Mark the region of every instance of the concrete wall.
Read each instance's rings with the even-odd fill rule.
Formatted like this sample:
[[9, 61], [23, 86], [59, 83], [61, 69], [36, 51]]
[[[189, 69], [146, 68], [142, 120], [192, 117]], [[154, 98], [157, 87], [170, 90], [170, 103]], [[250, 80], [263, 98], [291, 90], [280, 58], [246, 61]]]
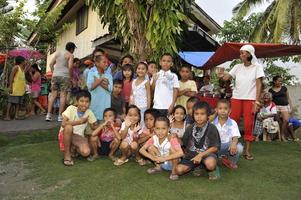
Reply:
[[301, 85], [296, 85], [298, 86], [289, 86], [287, 87], [289, 92], [290, 97], [292, 101], [293, 106], [293, 110], [296, 109], [297, 109], [296, 113], [294, 113], [295, 117], [301, 118]]

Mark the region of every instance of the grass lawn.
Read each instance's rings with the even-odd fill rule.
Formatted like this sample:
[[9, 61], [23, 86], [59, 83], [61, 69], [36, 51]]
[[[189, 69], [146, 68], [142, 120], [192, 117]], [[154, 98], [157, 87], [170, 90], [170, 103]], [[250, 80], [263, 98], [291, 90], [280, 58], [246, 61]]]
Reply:
[[[11, 184], [13, 188], [0, 191], [0, 199], [99, 199], [212, 199], [284, 199], [288, 200], [301, 199], [301, 144], [294, 142], [284, 143], [276, 142], [268, 143], [258, 142], [254, 144], [255, 161], [240, 160], [238, 171], [231, 171], [223, 167], [221, 169], [221, 180], [211, 182], [205, 177], [195, 177], [190, 173], [173, 182], [168, 180], [169, 173], [165, 172], [151, 176], [146, 173], [146, 169], [151, 166], [140, 167], [133, 159], [122, 167], [115, 167], [111, 161], [104, 157], [91, 163], [83, 159], [76, 160], [74, 167], [64, 167], [61, 162], [62, 155], [59, 151], [56, 139], [57, 129], [48, 131], [36, 132], [30, 135], [22, 135], [12, 138], [0, 137], [0, 166], [8, 171], [21, 162], [25, 164], [15, 169], [26, 172], [23, 179]], [[13, 176], [2, 171], [0, 175], [0, 188], [4, 177], [8, 182], [14, 180]]]

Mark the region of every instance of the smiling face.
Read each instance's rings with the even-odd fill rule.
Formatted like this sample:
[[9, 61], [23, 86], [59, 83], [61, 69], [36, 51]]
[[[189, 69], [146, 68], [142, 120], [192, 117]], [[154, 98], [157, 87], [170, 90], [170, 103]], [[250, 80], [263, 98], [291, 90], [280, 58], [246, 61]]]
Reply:
[[80, 112], [84, 112], [89, 108], [90, 102], [90, 101], [88, 97], [80, 97], [77, 101], [77, 105], [78, 109]]
[[174, 114], [175, 121], [184, 121], [185, 115], [185, 113], [183, 109], [181, 108], [177, 108], [174, 113], [173, 116]]
[[147, 66], [143, 64], [138, 64], [136, 72], [138, 77], [140, 77], [144, 78], [147, 72]]
[[154, 130], [156, 135], [157, 135], [159, 139], [165, 139], [168, 135], [169, 130], [169, 126], [168, 126], [167, 122], [163, 121], [156, 121], [155, 126], [155, 130]]
[[128, 112], [127, 116], [129, 117], [132, 124], [138, 124], [136, 123], [140, 122], [140, 119], [138, 110], [135, 108], [130, 108], [128, 111]]
[[165, 55], [161, 58], [160, 63], [161, 67], [163, 71], [167, 71], [170, 70], [170, 69], [173, 65], [172, 57], [168, 55]]

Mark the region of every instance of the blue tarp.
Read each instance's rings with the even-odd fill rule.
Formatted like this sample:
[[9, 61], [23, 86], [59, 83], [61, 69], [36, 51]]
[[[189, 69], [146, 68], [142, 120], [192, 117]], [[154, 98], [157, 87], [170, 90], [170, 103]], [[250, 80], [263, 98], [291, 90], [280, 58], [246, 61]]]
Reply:
[[214, 53], [215, 52], [189, 52], [187, 51], [183, 52], [184, 51], [178, 53], [178, 54], [183, 60], [192, 65], [196, 67], [201, 68], [209, 59]]

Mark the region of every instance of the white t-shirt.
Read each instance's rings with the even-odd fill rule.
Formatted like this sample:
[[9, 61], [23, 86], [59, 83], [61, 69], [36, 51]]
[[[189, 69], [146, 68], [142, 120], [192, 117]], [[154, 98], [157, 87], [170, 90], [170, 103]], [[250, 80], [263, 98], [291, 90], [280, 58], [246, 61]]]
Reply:
[[[74, 121], [80, 119], [78, 118], [84, 118], [88, 117], [88, 122], [84, 123], [84, 124], [73, 126], [73, 133], [81, 136], [84, 137], [85, 130], [89, 122], [91, 124], [95, 123], [97, 121], [95, 116], [91, 110], [89, 109], [87, 109], [83, 115], [83, 116], [80, 117], [79, 114], [78, 110], [76, 106], [71, 105], [62, 113], [63, 117], [67, 117], [68, 119], [68, 121]], [[60, 132], [63, 131], [63, 127], [61, 127]]]
[[265, 107], [263, 106], [260, 110], [260, 112], [264, 113], [268, 113], [277, 114], [277, 107], [276, 106], [272, 101], [269, 106]]
[[166, 71], [160, 70], [158, 73], [158, 78], [156, 82], [155, 90], [154, 95], [154, 104], [153, 108], [158, 109], [168, 109], [172, 102], [173, 98], [173, 89], [175, 88], [179, 88], [179, 83], [178, 78], [176, 74], [171, 72], [170, 70]]
[[266, 76], [264, 74], [263, 67], [260, 65], [255, 65], [253, 64], [247, 67], [246, 67], [242, 64], [238, 64], [233, 67], [229, 73], [233, 78], [235, 81], [235, 86], [233, 92], [232, 98], [236, 99], [249, 100], [256, 100], [256, 79]]
[[228, 118], [228, 119], [224, 125], [222, 127], [218, 120], [218, 118], [217, 116], [213, 122], [213, 123], [216, 127], [218, 130], [220, 136], [221, 142], [222, 143], [226, 143], [231, 142], [233, 137], [237, 137], [239, 138], [241, 137], [240, 132], [238, 126], [236, 122], [230, 118]]

